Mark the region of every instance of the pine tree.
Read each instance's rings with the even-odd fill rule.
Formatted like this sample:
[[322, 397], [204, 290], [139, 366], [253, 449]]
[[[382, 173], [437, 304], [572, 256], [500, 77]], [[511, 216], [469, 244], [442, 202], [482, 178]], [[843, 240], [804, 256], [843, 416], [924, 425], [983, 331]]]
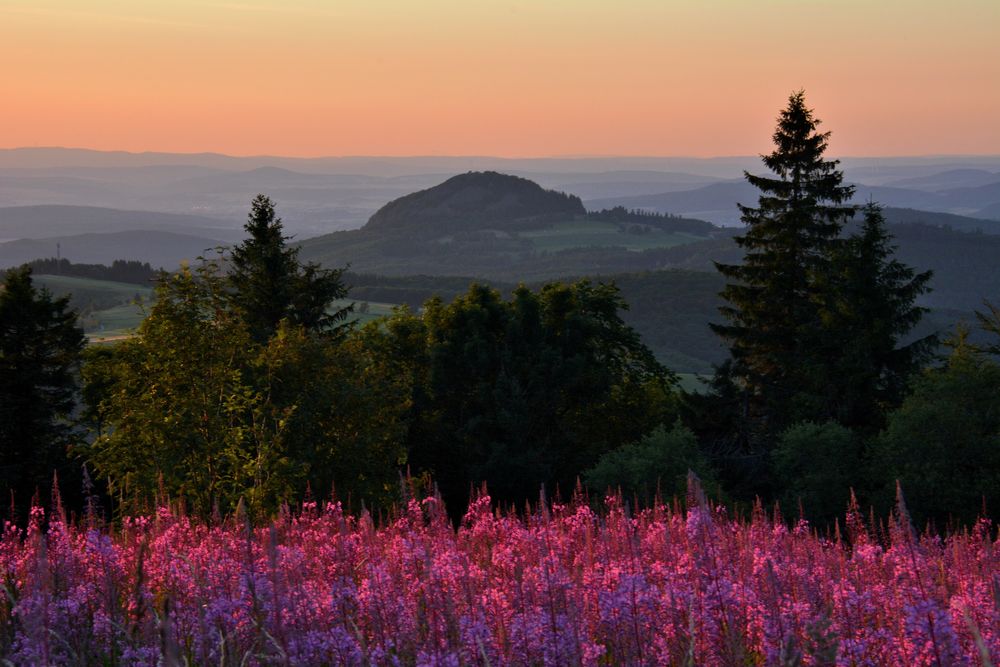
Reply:
[[800, 417], [798, 404], [804, 388], [809, 388], [822, 338], [821, 305], [817, 277], [831, 272], [831, 257], [846, 219], [852, 216], [855, 208], [846, 204], [853, 195], [853, 186], [844, 185], [838, 162], [823, 159], [830, 134], [816, 132], [820, 122], [806, 105], [802, 91], [791, 94], [786, 108], [780, 113], [773, 139], [776, 149], [762, 160], [774, 177], [745, 174], [747, 180], [761, 191], [758, 207], [739, 206], [748, 231], [734, 240], [746, 251], [742, 265], [715, 264], [728, 282], [721, 296], [729, 303], [720, 309], [728, 323], [711, 325], [729, 346], [733, 362], [728, 366], [731, 380], [746, 393], [745, 414], [758, 437], [775, 433]]
[[822, 397], [826, 417], [862, 433], [872, 434], [883, 426], [885, 414], [902, 402], [909, 380], [927, 358], [938, 341], [932, 334], [901, 345], [900, 340], [912, 331], [927, 309], [916, 305], [917, 298], [929, 290], [930, 271], [918, 272], [893, 257], [895, 247], [879, 206], [870, 202], [863, 210], [864, 218], [860, 230], [847, 239], [833, 256], [835, 270], [823, 283], [825, 294], [822, 321], [827, 340], [819, 357], [828, 361], [812, 375], [816, 384], [813, 394]]
[[6, 499], [12, 494], [18, 506], [23, 510], [37, 490], [45, 490], [53, 478], [53, 473], [67, 464], [66, 448], [72, 441], [74, 431], [68, 419], [75, 405], [78, 366], [84, 343], [84, 333], [77, 323], [76, 314], [68, 308], [68, 297], [54, 299], [47, 290], [34, 288], [29, 267], [7, 271], [0, 293], [0, 495]]
[[276, 216], [274, 202], [264, 195], [257, 195], [252, 202], [245, 229], [251, 237], [231, 251], [229, 281], [232, 291], [230, 300], [242, 313], [256, 341], [263, 342], [274, 334], [283, 318], [312, 331], [332, 331], [345, 320], [351, 309], [347, 307], [330, 311], [331, 302], [346, 297], [347, 290], [342, 281], [343, 270], [325, 270], [313, 263], [301, 264], [298, 259], [299, 248], [287, 246], [288, 237], [284, 236], [281, 219]]

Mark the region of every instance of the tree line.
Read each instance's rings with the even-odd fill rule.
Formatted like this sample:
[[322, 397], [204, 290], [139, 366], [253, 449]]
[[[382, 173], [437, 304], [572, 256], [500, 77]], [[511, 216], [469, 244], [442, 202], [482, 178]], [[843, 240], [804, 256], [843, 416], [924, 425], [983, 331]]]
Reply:
[[25, 263], [34, 273], [75, 277], [135, 284], [149, 287], [160, 272], [147, 262], [141, 262], [137, 260], [114, 260], [111, 265], [74, 263], [64, 258], [44, 258]]
[[301, 262], [285, 236], [273, 202], [262, 194], [252, 201], [244, 242], [232, 251], [158, 278], [155, 301], [134, 337], [113, 346], [87, 348], [68, 303], [32, 286], [29, 266], [7, 272], [0, 300], [0, 486], [22, 512], [33, 495], [45, 499], [55, 470], [63, 485], [95, 486], [113, 511], [136, 512], [168, 497], [203, 515], [243, 508], [257, 517], [273, 514], [285, 503], [335, 494], [356, 509], [387, 506], [400, 499], [401, 485], [439, 491], [453, 515], [461, 514], [472, 490], [485, 482], [497, 503], [518, 507], [545, 493], [569, 495], [581, 481], [594, 493], [618, 487], [637, 500], [680, 493], [689, 469], [701, 475], [706, 487], [732, 504], [772, 501], [822, 523], [842, 513], [853, 493], [863, 502], [886, 508], [898, 479], [917, 517], [968, 522], [1000, 499], [1000, 310], [987, 306], [977, 325], [997, 341], [987, 346], [971, 345], [964, 330], [957, 331], [944, 358], [934, 337], [912, 338], [930, 276], [898, 261], [878, 204], [854, 207], [837, 162], [824, 158], [829, 136], [797, 92], [779, 116], [772, 153], [763, 157], [770, 176], [746, 175], [761, 192], [757, 206], [743, 206], [742, 263], [718, 265], [725, 303], [713, 328], [728, 349], [728, 359], [716, 369], [707, 394], [686, 393], [621, 317], [627, 306], [615, 286], [587, 281], [516, 288], [509, 296], [477, 283], [452, 300], [435, 299], [359, 328], [348, 323], [350, 308], [331, 308], [348, 295], [343, 272]]

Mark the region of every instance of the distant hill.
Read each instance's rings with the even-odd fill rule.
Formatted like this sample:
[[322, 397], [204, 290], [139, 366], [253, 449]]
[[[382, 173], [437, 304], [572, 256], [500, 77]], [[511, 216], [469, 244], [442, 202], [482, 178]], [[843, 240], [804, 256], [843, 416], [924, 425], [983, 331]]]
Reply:
[[302, 258], [333, 266], [349, 265], [356, 271], [389, 275], [430, 274], [454, 276], [475, 276], [497, 280], [541, 280], [564, 275], [591, 272], [619, 272], [631, 269], [637, 253], [656, 248], [667, 248], [708, 238], [720, 230], [701, 220], [618, 209], [586, 213], [579, 198], [544, 189], [530, 180], [492, 172], [471, 172], [448, 179], [434, 187], [391, 201], [374, 214], [364, 228], [320, 236], [301, 242]]
[[421, 233], [463, 231], [488, 228], [507, 229], [526, 229], [539, 226], [544, 221], [569, 218], [587, 213], [578, 197], [544, 189], [536, 183], [527, 179], [495, 172], [469, 172], [455, 176], [436, 186], [401, 197], [388, 203], [371, 216], [364, 228], [369, 231], [409, 230]]
[[1000, 181], [1000, 172], [996, 172], [985, 169], [964, 168], [948, 170], [937, 173], [905, 178], [885, 183], [882, 185], [893, 187], [933, 191], [941, 191], [959, 187], [975, 187]]
[[[737, 225], [740, 216], [737, 204], [756, 205], [760, 192], [745, 180], [734, 180], [687, 190], [628, 197], [613, 197], [587, 200], [585, 204], [589, 210], [620, 206], [697, 217], [722, 225]], [[854, 202], [860, 204], [873, 200], [886, 207], [915, 209], [956, 214], [972, 213], [993, 202], [1000, 202], [1000, 182], [972, 187], [962, 187], [933, 192], [914, 189], [856, 184]]]
[[60, 256], [77, 263], [96, 264], [109, 264], [118, 258], [150, 263], [155, 268], [175, 269], [183, 260], [192, 260], [218, 246], [226, 245], [224, 241], [216, 239], [164, 231], [144, 230], [131, 230], [104, 234], [95, 233], [37, 239], [23, 239], [0, 244], [0, 267], [16, 266], [33, 260]]
[[0, 240], [29, 239], [39, 239], [88, 233], [103, 233], [142, 230], [151, 230], [233, 240], [242, 237], [242, 232], [232, 223], [224, 220], [193, 215], [127, 210], [87, 206], [55, 205], [0, 207]]
[[994, 182], [972, 187], [959, 187], [949, 189], [940, 193], [945, 199], [947, 205], [951, 206], [978, 210], [985, 207], [1000, 203], [1000, 177]]
[[987, 206], [977, 212], [976, 216], [984, 219], [1000, 221], [1000, 202]]
[[918, 224], [949, 228], [960, 231], [977, 232], [994, 235], [1000, 235], [1000, 223], [981, 217], [972, 217], [940, 212], [925, 211], [913, 209], [888, 207], [883, 210], [886, 221], [890, 226], [906, 224]]

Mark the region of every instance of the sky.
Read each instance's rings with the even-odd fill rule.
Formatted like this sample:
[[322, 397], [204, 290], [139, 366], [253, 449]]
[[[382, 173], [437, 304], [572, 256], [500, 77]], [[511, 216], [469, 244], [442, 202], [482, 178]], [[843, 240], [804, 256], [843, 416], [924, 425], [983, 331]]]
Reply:
[[801, 88], [831, 137], [831, 152], [841, 156], [1000, 154], [1000, 0], [302, 0], [0, 0], [0, 147], [60, 146], [129, 151], [218, 152], [236, 155], [334, 156], [339, 155], [486, 155], [515, 157], [604, 155], [709, 156], [750, 155], [768, 151], [775, 118], [791, 92]]

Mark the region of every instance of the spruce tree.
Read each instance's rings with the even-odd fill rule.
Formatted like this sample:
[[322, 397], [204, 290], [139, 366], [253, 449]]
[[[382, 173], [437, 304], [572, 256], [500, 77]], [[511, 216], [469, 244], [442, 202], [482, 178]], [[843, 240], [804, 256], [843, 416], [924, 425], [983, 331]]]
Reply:
[[18, 507], [24, 511], [36, 491], [42, 490], [42, 499], [48, 500], [47, 489], [54, 472], [67, 469], [67, 446], [73, 442], [74, 430], [69, 418], [74, 408], [77, 388], [77, 372], [85, 338], [74, 312], [69, 309], [67, 297], [54, 299], [48, 291], [34, 287], [29, 267], [7, 271], [0, 289], [0, 496], [7, 500], [13, 496]]
[[350, 307], [330, 311], [331, 302], [346, 297], [347, 290], [342, 281], [343, 270], [325, 270], [313, 263], [302, 265], [298, 259], [299, 248], [286, 245], [289, 238], [283, 234], [282, 220], [276, 216], [275, 206], [270, 198], [260, 194], [253, 199], [245, 228], [250, 237], [231, 251], [228, 281], [232, 290], [230, 301], [242, 314], [255, 340], [264, 342], [274, 334], [283, 319], [310, 330], [329, 331], [344, 321], [350, 311]]
[[798, 405], [805, 390], [811, 388], [822, 337], [821, 309], [822, 303], [817, 277], [831, 272], [831, 257], [846, 219], [852, 216], [855, 208], [847, 204], [853, 194], [853, 186], [844, 185], [838, 162], [824, 159], [830, 134], [816, 131], [820, 122], [806, 105], [803, 91], [791, 94], [786, 108], [780, 113], [774, 135], [775, 150], [762, 158], [773, 176], [759, 176], [745, 172], [746, 179], [761, 191], [757, 207], [739, 206], [747, 231], [734, 240], [746, 251], [742, 265], [715, 264], [728, 282], [721, 295], [728, 303], [720, 309], [727, 322], [711, 327], [729, 345], [732, 361], [728, 366], [729, 378], [744, 392], [743, 419], [751, 423], [752, 440], [773, 434], [804, 417], [808, 410]]
[[899, 343], [917, 324], [927, 309], [916, 305], [917, 298], [929, 290], [930, 271], [918, 272], [893, 257], [895, 247], [879, 206], [870, 202], [863, 210], [864, 218], [859, 230], [848, 238], [833, 256], [835, 272], [820, 279], [824, 294], [822, 321], [826, 339], [819, 358], [827, 360], [812, 376], [816, 385], [813, 392], [822, 402], [826, 418], [865, 434], [873, 434], [882, 428], [885, 414], [901, 404], [910, 379], [928, 357], [937, 341], [933, 334], [903, 344]]

